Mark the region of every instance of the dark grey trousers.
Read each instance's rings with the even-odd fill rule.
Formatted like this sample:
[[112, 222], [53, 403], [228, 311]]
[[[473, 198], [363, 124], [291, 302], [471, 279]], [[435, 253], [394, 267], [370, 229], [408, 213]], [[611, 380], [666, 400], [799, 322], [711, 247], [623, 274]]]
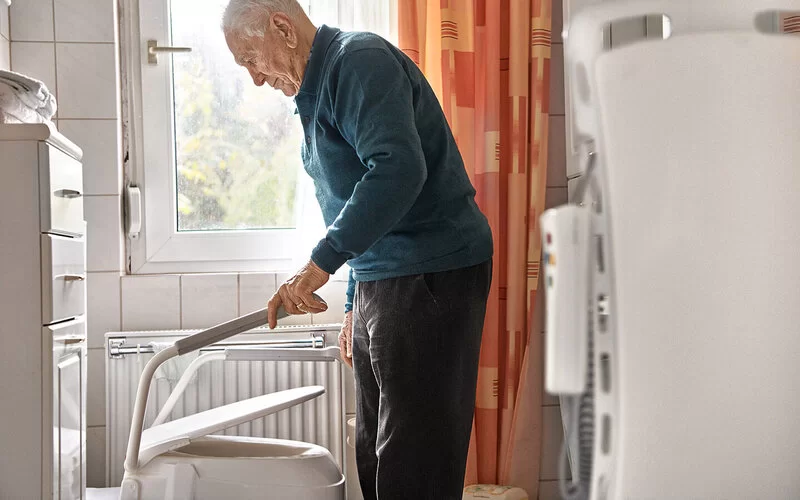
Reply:
[[356, 385], [357, 424], [356, 435], [356, 460], [362, 492], [366, 500], [419, 499], [442, 500], [461, 500], [474, 406], [481, 338], [492, 271], [491, 260], [479, 265], [451, 271], [358, 283], [354, 302], [353, 361]]

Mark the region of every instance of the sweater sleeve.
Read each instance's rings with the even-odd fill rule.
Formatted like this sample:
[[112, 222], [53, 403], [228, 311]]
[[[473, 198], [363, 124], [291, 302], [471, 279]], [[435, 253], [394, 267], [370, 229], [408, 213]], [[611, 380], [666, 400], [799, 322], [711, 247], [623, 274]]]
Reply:
[[346, 294], [345, 313], [353, 311], [355, 289], [356, 285], [352, 269], [350, 269], [349, 272], [348, 284]]
[[427, 178], [427, 170], [420, 140], [416, 126], [412, 83], [401, 64], [386, 48], [370, 48], [356, 51], [343, 56], [334, 81], [333, 115], [342, 136], [355, 150], [360, 160], [368, 168], [367, 172], [356, 185], [352, 195], [312, 253], [312, 259], [320, 268], [332, 274], [348, 260], [359, 256], [396, 225], [413, 206]]

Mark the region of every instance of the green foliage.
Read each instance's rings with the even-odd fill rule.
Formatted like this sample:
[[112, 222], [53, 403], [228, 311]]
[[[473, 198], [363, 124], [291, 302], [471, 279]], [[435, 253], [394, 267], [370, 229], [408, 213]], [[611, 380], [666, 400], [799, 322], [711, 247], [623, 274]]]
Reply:
[[178, 204], [178, 229], [183, 230], [204, 230], [282, 228], [295, 226], [295, 196], [300, 163], [299, 147], [302, 139], [302, 132], [293, 113], [293, 103], [271, 89], [255, 87], [241, 68], [236, 68], [244, 74], [231, 75], [229, 65], [222, 65], [214, 58], [220, 55], [218, 50], [203, 51], [206, 34], [199, 33], [191, 45], [196, 48], [191, 57], [175, 58], [174, 77]]

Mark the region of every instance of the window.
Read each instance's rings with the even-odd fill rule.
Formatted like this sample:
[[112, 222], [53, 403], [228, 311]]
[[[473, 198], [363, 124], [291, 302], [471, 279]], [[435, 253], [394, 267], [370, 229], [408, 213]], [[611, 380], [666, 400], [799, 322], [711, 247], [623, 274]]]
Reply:
[[[304, 263], [316, 241], [324, 235], [324, 225], [313, 195], [313, 186], [303, 170], [299, 152], [303, 134], [292, 100], [271, 89], [255, 87], [246, 70], [236, 65], [226, 46], [220, 27], [222, 13], [229, 0], [127, 0], [123, 16], [128, 38], [123, 40], [127, 88], [128, 134], [130, 158], [126, 166], [126, 181], [140, 192], [141, 203], [129, 204], [129, 219], [141, 219], [141, 226], [128, 234], [128, 252], [132, 273], [199, 272], [222, 272], [290, 269]], [[395, 0], [305, 0], [300, 2], [317, 25], [326, 24], [349, 30], [369, 30], [395, 41]], [[158, 53], [155, 59], [149, 57], [149, 46], [191, 47], [191, 53]]]

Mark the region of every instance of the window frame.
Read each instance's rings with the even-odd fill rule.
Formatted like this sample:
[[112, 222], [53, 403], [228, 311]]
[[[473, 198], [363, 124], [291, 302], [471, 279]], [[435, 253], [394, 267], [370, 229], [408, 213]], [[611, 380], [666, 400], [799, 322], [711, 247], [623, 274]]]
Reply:
[[[172, 57], [161, 55], [157, 66], [146, 63], [147, 40], [157, 40], [161, 44], [169, 44], [169, 0], [125, 0], [129, 8], [123, 22], [129, 44], [123, 44], [123, 58], [127, 56], [123, 103], [126, 126], [126, 185], [139, 188], [141, 204], [136, 206], [125, 205], [129, 212], [138, 212], [141, 225], [137, 236], [126, 228], [128, 271], [133, 274], [211, 272], [264, 271], [287, 270], [292, 266], [297, 250], [298, 229], [241, 230], [217, 231], [177, 231], [176, 194], [174, 125], [173, 118]], [[143, 20], [139, 12], [148, 12]]]

